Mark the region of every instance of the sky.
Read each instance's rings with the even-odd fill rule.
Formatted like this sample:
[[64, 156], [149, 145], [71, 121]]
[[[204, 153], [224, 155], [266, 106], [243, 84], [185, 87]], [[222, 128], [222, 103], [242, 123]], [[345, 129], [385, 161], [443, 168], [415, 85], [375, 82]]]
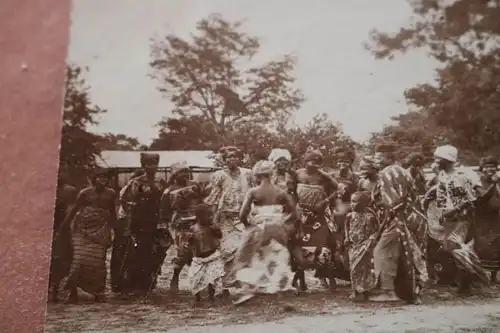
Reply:
[[431, 81], [436, 63], [427, 57], [425, 50], [408, 53], [392, 61], [375, 59], [362, 45], [368, 41], [370, 30], [374, 28], [388, 32], [396, 31], [410, 21], [411, 10], [406, 0], [310, 0], [306, 1], [278, 0], [256, 1], [252, 0], [74, 0], [68, 62], [89, 67], [89, 72], [85, 74], [93, 103], [109, 111], [99, 119], [99, 126], [90, 130], [100, 133], [109, 132], [126, 134], [148, 144], [157, 134], [156, 124], [163, 117], [169, 116], [172, 105], [157, 89], [157, 82], [148, 76], [152, 72], [149, 66], [151, 39], [173, 33], [183, 36], [195, 32], [195, 22], [217, 12], [227, 20], [244, 20], [242, 30], [261, 39], [262, 48], [256, 61], [275, 60], [286, 54], [294, 54], [298, 60], [295, 72], [297, 79], [296, 86], [302, 90], [307, 99], [292, 121], [300, 125], [306, 124], [315, 114], [327, 113], [332, 121], [341, 123], [345, 133], [360, 142], [369, 139], [370, 133], [381, 130], [391, 117], [407, 111], [409, 107], [403, 99], [404, 90], [417, 84]]

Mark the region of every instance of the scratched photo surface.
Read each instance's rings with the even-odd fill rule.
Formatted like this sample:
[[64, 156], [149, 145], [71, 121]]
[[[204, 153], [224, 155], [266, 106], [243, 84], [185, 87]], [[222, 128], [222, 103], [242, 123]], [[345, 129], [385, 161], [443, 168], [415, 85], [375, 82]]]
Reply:
[[364, 1], [250, 1], [74, 0], [72, 5], [53, 234], [45, 332], [357, 332], [500, 332], [500, 289], [496, 280], [500, 265], [500, 24], [499, 0], [404, 1], [396, 0]]

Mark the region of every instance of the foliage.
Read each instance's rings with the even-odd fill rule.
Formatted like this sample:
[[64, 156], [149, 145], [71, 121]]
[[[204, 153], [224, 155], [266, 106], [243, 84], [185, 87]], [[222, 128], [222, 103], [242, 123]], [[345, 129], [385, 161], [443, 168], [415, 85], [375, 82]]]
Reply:
[[373, 31], [370, 48], [377, 58], [393, 58], [396, 53], [403, 53], [415, 48], [426, 47], [432, 57], [443, 65], [436, 72], [436, 81], [432, 84], [422, 84], [408, 90], [405, 95], [408, 102], [427, 119], [429, 125], [435, 124], [450, 143], [456, 145], [471, 163], [477, 163], [478, 158], [487, 154], [500, 154], [500, 88], [500, 1], [473, 0], [440, 1], [434, 0], [420, 0], [411, 2], [415, 18], [411, 25], [394, 34], [389, 34]]
[[228, 22], [215, 14], [198, 22], [195, 34], [188, 40], [172, 34], [153, 42], [151, 67], [153, 71], [152, 75], [160, 84], [159, 89], [175, 106], [173, 113], [176, 120], [166, 119], [160, 123], [160, 136], [174, 140], [179, 136], [179, 130], [196, 131], [186, 127], [186, 119], [193, 124], [196, 119], [209, 134], [215, 133], [218, 138], [212, 140], [223, 142], [226, 135], [231, 131], [247, 122], [266, 124], [290, 115], [299, 108], [304, 99], [301, 91], [293, 87], [295, 80], [292, 74], [295, 64], [294, 59], [288, 55], [280, 59], [270, 61], [260, 66], [248, 66], [250, 62], [260, 49], [259, 39], [240, 31], [241, 22]]
[[120, 134], [106, 133], [101, 135], [101, 139], [98, 145], [99, 149], [104, 150], [123, 150], [127, 151], [134, 150], [141, 150], [142, 146], [138, 139], [130, 137], [124, 134]]
[[433, 157], [433, 152], [436, 146], [442, 144], [447, 143], [447, 140], [443, 134], [447, 130], [436, 125], [428, 115], [424, 112], [412, 111], [392, 118], [395, 123], [387, 126], [380, 133], [373, 133], [369, 143], [370, 152], [373, 153], [376, 146], [382, 144], [390, 142], [397, 143], [396, 148], [395, 156], [398, 161], [403, 161], [412, 153], [420, 153], [425, 157], [427, 162], [430, 163]]
[[219, 138], [211, 122], [199, 115], [195, 115], [176, 118], [165, 118], [157, 125], [160, 129], [158, 138], [154, 139], [150, 147], [153, 150], [210, 150], [217, 146]]
[[[330, 121], [325, 113], [315, 117], [305, 126], [288, 128], [282, 125], [278, 130], [258, 123], [250, 122], [241, 123], [227, 131], [223, 141], [214, 141], [214, 134], [209, 132], [210, 124], [205, 123], [198, 117], [184, 118], [178, 122], [171, 122], [165, 125], [172, 130], [167, 133], [160, 134], [159, 138], [155, 140], [151, 146], [151, 150], [172, 149], [210, 150], [217, 151], [222, 147], [230, 145], [239, 147], [247, 156], [245, 163], [246, 168], [254, 165], [256, 161], [267, 158], [272, 148], [282, 148], [290, 151], [294, 159], [294, 166], [298, 167], [302, 163], [301, 159], [308, 148], [320, 149], [325, 154], [325, 161], [327, 165], [333, 166], [335, 162], [333, 154], [335, 147], [355, 147], [355, 143], [349, 138], [344, 135], [340, 126]], [[217, 164], [221, 165], [221, 160], [216, 160]]]
[[62, 138], [60, 150], [60, 171], [68, 174], [76, 186], [80, 187], [87, 184], [87, 177], [90, 170], [96, 166], [96, 160], [99, 156], [100, 150], [98, 146], [101, 139], [98, 135], [91, 133], [87, 131], [87, 126], [97, 124], [96, 117], [106, 111], [96, 106], [92, 105], [85, 81], [82, 77], [83, 69], [76, 66], [68, 66], [66, 74], [65, 91], [63, 110]]

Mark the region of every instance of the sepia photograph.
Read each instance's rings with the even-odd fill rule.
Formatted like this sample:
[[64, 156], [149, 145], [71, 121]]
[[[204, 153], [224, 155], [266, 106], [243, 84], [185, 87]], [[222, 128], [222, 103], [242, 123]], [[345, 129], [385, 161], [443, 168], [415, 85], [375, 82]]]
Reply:
[[236, 332], [285, 333], [314, 332], [393, 333], [500, 332], [500, 131], [500, 0], [316, 0], [312, 1], [186, 0], [73, 0], [62, 117], [62, 127], [45, 324], [45, 332], [190, 332], [197, 333]]

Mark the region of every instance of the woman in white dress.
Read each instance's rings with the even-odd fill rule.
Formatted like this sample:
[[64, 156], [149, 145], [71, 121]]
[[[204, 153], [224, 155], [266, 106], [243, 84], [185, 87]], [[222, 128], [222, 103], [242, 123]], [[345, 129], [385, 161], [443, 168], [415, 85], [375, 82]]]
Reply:
[[274, 163], [267, 161], [259, 161], [252, 170], [260, 185], [251, 189], [247, 193], [240, 212], [240, 220], [246, 227], [248, 231], [244, 238], [242, 243], [236, 254], [234, 270], [236, 278], [243, 286], [243, 294], [234, 304], [240, 304], [249, 300], [259, 293], [274, 294], [289, 288], [291, 275], [290, 260], [290, 253], [287, 246], [289, 240], [294, 234], [296, 230], [297, 213], [292, 199], [283, 189], [272, 183], [271, 177], [274, 169]]

